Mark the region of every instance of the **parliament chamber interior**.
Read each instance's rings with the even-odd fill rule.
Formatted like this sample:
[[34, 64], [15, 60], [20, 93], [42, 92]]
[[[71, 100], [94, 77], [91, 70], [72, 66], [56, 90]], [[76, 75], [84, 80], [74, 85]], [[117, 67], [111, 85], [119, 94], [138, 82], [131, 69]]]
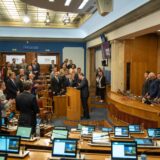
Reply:
[[0, 0], [0, 117], [0, 160], [50, 160], [54, 159], [67, 160], [160, 160], [160, 0], [44, 0]]

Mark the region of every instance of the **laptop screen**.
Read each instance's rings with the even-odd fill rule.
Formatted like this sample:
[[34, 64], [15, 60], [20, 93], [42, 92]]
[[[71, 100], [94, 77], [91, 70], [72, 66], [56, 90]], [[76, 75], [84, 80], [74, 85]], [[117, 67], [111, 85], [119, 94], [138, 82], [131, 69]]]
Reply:
[[55, 157], [53, 156], [60, 157], [76, 157], [77, 149], [77, 140], [75, 139], [59, 139], [55, 138], [53, 142], [52, 156]]
[[113, 132], [113, 129], [112, 128], [108, 128], [104, 127], [100, 130], [102, 130], [102, 132]]
[[123, 159], [128, 160], [126, 159], [131, 160], [137, 160], [137, 145], [135, 141], [112, 141], [111, 144], [111, 156], [112, 158], [110, 159], [115, 160], [122, 160], [120, 159], [125, 160]]
[[82, 126], [81, 133], [81, 135], [85, 135], [92, 134], [92, 133], [95, 129], [95, 126]]
[[152, 140], [147, 138], [135, 138], [135, 140], [137, 143], [137, 145], [144, 145], [149, 146], [153, 146], [154, 144]]
[[115, 138], [116, 137], [129, 137], [129, 130], [128, 126], [115, 126], [114, 131]]
[[147, 129], [148, 137], [151, 137], [154, 138], [152, 137], [156, 138], [160, 138], [160, 128], [149, 128]]
[[17, 153], [17, 154], [19, 153], [20, 145], [20, 136], [10, 136], [6, 135], [8, 136], [4, 135], [0, 135], [0, 152], [13, 153]]
[[20, 137], [23, 138], [30, 139], [31, 137], [32, 128], [30, 127], [20, 127], [20, 125], [17, 129], [16, 135], [18, 136], [22, 136]]
[[92, 142], [95, 143], [108, 143], [109, 142], [109, 138], [108, 133], [104, 132], [93, 132], [92, 135]]
[[7, 155], [5, 154], [0, 154], [0, 160], [7, 160]]
[[2, 117], [1, 120], [1, 126], [7, 126], [7, 118], [6, 117]]
[[129, 125], [129, 132], [138, 133], [136, 132], [141, 132], [141, 128], [140, 125]]
[[64, 129], [65, 130], [59, 129], [53, 129], [52, 132], [51, 136], [51, 140], [53, 140], [55, 138], [64, 138], [64, 139], [68, 138], [68, 130]]

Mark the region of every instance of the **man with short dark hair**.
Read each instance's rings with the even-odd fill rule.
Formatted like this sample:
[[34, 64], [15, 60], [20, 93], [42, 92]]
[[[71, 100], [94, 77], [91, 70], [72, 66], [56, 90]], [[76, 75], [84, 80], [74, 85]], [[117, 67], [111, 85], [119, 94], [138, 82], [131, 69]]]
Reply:
[[80, 73], [79, 76], [80, 81], [81, 81], [78, 86], [77, 89], [79, 89], [81, 92], [81, 100], [83, 108], [83, 118], [88, 119], [90, 118], [89, 114], [88, 103], [89, 92], [88, 85], [88, 80], [84, 77], [83, 73]]
[[32, 134], [35, 134], [36, 128], [36, 116], [39, 112], [39, 109], [36, 98], [33, 94], [31, 94], [32, 83], [28, 81], [25, 81], [23, 85], [23, 87], [24, 91], [16, 97], [16, 109], [20, 112], [19, 123], [20, 126], [27, 126], [32, 127]]

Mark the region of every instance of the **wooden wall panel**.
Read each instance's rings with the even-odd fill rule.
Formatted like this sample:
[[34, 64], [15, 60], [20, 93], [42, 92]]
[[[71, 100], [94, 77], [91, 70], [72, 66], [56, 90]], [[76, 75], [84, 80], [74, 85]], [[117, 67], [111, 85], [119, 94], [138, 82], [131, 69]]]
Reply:
[[158, 52], [157, 65], [157, 72], [160, 73], [160, 36], [159, 34], [158, 41]]
[[[126, 63], [129, 62], [131, 63], [131, 67], [130, 86], [132, 94], [141, 95], [142, 86], [144, 79], [143, 75], [146, 70], [152, 71], [156, 73], [157, 71], [157, 64], [158, 42], [158, 38], [156, 35], [152, 34], [148, 35], [147, 35], [140, 37], [138, 37], [132, 40], [125, 40], [125, 74], [126, 72]], [[125, 82], [126, 80], [126, 73], [125, 76]]]

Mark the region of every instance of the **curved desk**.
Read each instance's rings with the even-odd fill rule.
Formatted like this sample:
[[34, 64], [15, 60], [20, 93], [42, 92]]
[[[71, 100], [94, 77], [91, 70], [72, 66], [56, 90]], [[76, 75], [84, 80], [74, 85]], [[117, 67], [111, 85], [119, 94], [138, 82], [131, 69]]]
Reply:
[[114, 125], [118, 124], [118, 121], [125, 122], [123, 123], [138, 124], [143, 124], [145, 129], [146, 128], [160, 127], [160, 106], [153, 106], [145, 104], [142, 103], [136, 100], [131, 99], [125, 96], [120, 95], [112, 92], [110, 92], [107, 99], [109, 103], [108, 108], [108, 115], [114, 124]]

